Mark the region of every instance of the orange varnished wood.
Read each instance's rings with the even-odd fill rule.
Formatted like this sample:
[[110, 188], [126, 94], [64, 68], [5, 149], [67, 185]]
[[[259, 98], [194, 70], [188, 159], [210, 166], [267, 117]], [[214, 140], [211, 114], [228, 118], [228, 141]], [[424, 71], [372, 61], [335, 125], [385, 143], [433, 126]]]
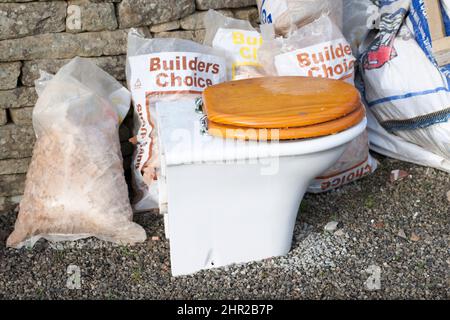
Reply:
[[229, 82], [209, 87], [203, 92], [204, 111], [210, 121], [220, 124], [255, 128], [286, 128], [307, 126], [330, 121], [340, 118], [356, 110], [360, 105], [360, 99], [359, 92], [352, 86], [342, 81], [319, 78], [293, 77], [265, 77], [252, 79]]
[[361, 104], [360, 107], [346, 116], [342, 117], [342, 118], [318, 124], [308, 126], [280, 129], [268, 129], [248, 128], [219, 124], [208, 120], [208, 133], [211, 135], [223, 138], [231, 139], [250, 140], [287, 140], [313, 138], [335, 134], [345, 130], [359, 123], [365, 117], [365, 109]]

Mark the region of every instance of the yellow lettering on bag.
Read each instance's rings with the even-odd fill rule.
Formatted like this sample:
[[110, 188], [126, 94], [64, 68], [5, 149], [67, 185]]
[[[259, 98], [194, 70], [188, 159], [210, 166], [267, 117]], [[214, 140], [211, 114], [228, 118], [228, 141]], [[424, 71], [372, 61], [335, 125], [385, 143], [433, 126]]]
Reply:
[[243, 33], [239, 32], [233, 32], [232, 37], [233, 44], [242, 45], [246, 44], [245, 43], [245, 37]]

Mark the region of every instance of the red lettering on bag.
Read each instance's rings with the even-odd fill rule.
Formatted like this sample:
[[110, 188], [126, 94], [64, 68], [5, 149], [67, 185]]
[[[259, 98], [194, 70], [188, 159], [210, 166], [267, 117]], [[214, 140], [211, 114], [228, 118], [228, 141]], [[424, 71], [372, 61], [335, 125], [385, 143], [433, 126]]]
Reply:
[[160, 70], [161, 66], [160, 65], [160, 58], [158, 57], [154, 57], [156, 58], [151, 58], [150, 61], [150, 71], [152, 72]]
[[297, 59], [301, 67], [306, 67], [311, 65], [311, 62], [309, 58], [309, 54], [307, 53], [302, 53], [297, 55]]

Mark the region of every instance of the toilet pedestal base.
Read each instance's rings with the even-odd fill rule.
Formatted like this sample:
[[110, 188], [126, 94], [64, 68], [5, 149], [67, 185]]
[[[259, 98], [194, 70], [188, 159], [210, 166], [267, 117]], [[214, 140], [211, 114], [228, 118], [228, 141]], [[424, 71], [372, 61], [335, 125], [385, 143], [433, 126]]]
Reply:
[[[273, 160], [279, 163], [278, 173], [271, 175], [260, 174], [265, 167], [260, 164], [197, 164], [168, 167], [166, 172], [169, 209], [168, 218], [172, 272], [174, 276], [188, 274], [204, 269], [226, 266], [230, 264], [254, 261], [287, 254], [290, 250], [294, 228], [301, 200], [310, 181], [316, 172], [321, 172], [324, 166], [323, 158], [328, 155], [322, 153], [309, 155], [310, 159], [300, 160], [296, 157], [283, 157]], [[329, 152], [328, 157], [338, 158], [342, 152]]]

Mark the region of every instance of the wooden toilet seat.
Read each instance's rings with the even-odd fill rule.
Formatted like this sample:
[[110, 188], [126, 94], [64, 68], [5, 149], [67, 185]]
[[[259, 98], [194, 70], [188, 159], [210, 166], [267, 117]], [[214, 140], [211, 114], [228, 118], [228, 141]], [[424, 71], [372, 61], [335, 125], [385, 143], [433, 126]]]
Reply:
[[286, 140], [312, 138], [335, 134], [345, 130], [359, 123], [365, 117], [365, 111], [356, 88], [342, 81], [319, 78], [293, 77], [265, 77], [224, 83], [209, 87], [203, 92], [203, 110], [208, 120], [208, 133], [212, 135], [227, 138], [251, 140]]

